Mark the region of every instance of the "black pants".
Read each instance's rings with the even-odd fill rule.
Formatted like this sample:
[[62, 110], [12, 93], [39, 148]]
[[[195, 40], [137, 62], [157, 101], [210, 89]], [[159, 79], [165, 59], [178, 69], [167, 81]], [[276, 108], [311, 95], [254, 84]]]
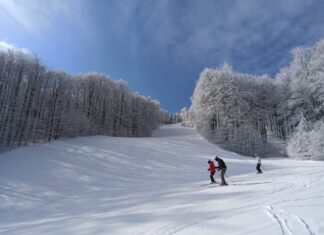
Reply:
[[213, 176], [214, 176], [215, 172], [210, 172], [210, 178], [212, 183], [216, 183], [216, 182]]
[[261, 168], [261, 164], [258, 163], [256, 167], [256, 168], [258, 172], [258, 173], [262, 173]]

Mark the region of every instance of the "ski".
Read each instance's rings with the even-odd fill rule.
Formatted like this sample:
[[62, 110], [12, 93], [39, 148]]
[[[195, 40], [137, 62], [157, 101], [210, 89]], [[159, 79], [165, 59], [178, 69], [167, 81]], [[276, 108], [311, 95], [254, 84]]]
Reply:
[[202, 184], [199, 186], [220, 186], [216, 183], [211, 183], [213, 184], [209, 183], [207, 184]]

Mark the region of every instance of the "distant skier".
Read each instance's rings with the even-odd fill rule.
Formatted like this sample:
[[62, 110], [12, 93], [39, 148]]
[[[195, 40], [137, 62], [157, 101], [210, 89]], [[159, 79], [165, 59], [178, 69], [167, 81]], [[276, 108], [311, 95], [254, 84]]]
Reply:
[[256, 167], [258, 175], [259, 174], [263, 173], [262, 172], [261, 167], [261, 159], [259, 155], [257, 154], [255, 154], [256, 159], [257, 163]]
[[224, 161], [216, 156], [215, 159], [218, 163], [218, 166], [216, 167], [220, 172], [221, 181], [223, 181], [220, 184], [220, 186], [228, 185], [226, 181], [225, 180], [225, 173], [227, 169], [227, 167]]
[[214, 176], [214, 175], [216, 171], [216, 169], [213, 161], [209, 159], [208, 161], [209, 167], [208, 171], [210, 171], [210, 175], [211, 183], [216, 183], [216, 182], [213, 176]]

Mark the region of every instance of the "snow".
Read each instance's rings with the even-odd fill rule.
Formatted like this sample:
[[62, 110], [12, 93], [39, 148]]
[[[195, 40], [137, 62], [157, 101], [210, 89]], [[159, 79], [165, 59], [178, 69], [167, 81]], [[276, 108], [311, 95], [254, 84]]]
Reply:
[[[0, 155], [0, 234], [136, 234], [232, 234], [266, 235], [281, 234], [324, 234], [324, 162], [302, 161], [280, 158], [262, 159], [264, 174], [255, 174], [255, 159], [245, 157], [219, 148], [205, 141], [194, 129], [182, 127], [178, 125], [168, 125], [156, 130], [152, 138], [126, 138], [98, 136], [61, 140], [45, 144], [23, 147]], [[229, 186], [209, 185], [208, 160], [216, 155], [224, 159], [228, 166], [227, 179]], [[219, 175], [214, 178], [219, 182]]]

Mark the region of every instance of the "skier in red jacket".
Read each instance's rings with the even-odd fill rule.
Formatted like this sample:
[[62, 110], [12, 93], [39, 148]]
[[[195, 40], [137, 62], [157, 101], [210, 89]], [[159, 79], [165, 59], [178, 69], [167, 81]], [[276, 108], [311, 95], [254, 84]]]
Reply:
[[214, 176], [214, 175], [216, 171], [215, 165], [214, 165], [213, 161], [209, 159], [208, 161], [209, 167], [208, 171], [210, 171], [210, 175], [211, 183], [216, 183], [216, 182], [213, 176]]

